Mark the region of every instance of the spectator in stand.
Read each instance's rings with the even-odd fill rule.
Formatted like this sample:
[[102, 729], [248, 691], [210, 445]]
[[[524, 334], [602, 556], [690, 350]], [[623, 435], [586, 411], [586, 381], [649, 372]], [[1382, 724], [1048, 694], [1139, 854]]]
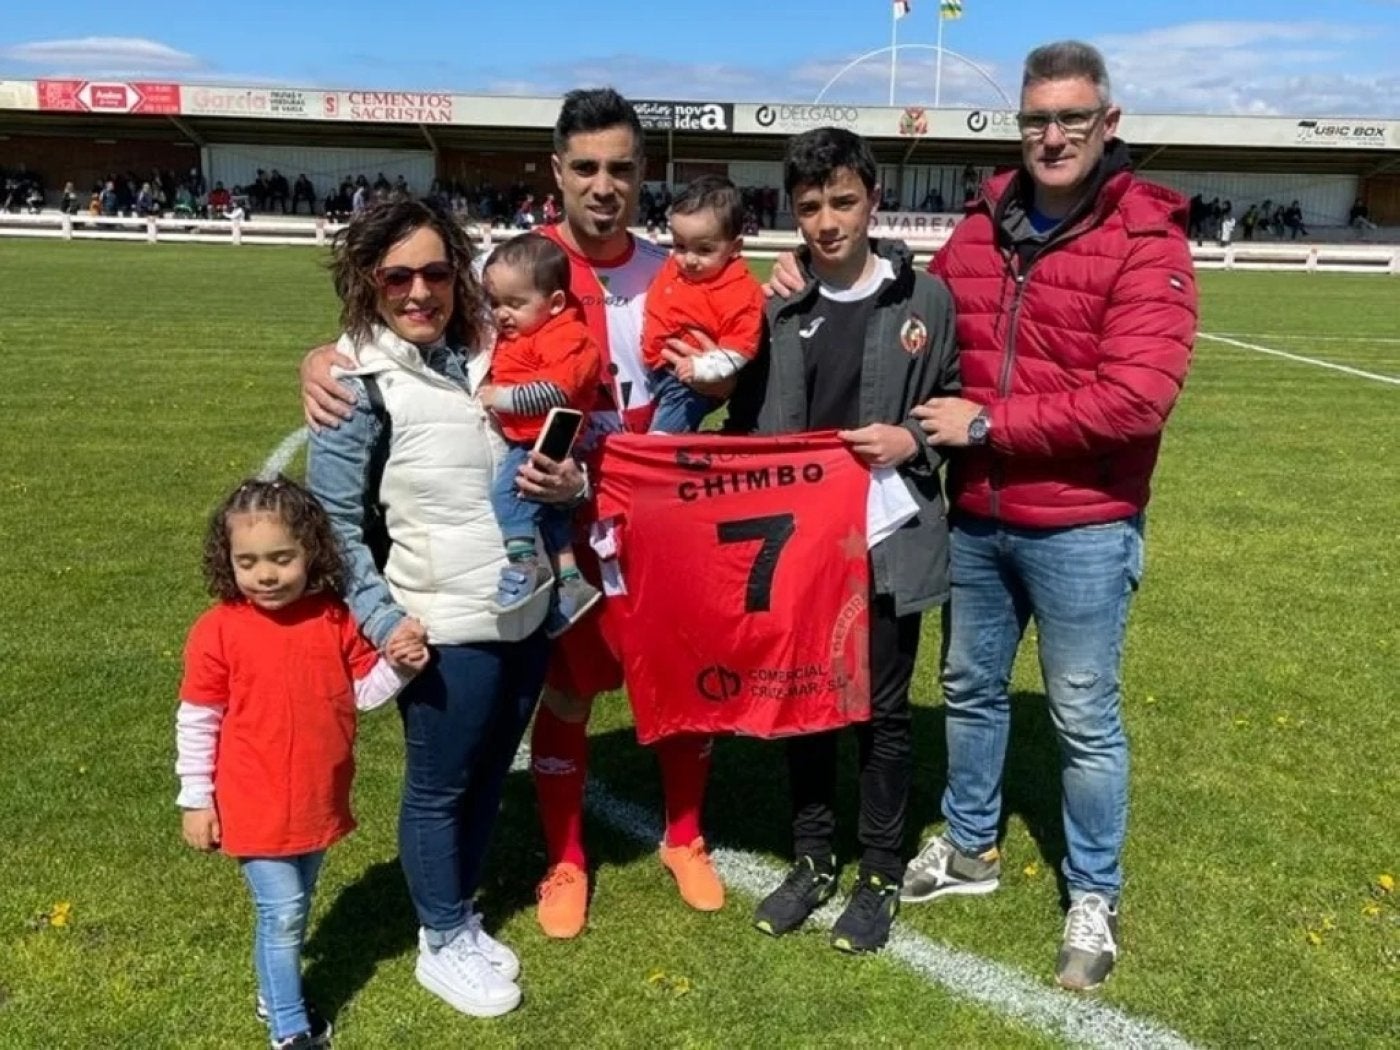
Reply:
[[1352, 207], [1349, 214], [1348, 225], [1357, 231], [1359, 237], [1364, 237], [1367, 232], [1377, 230], [1377, 224], [1370, 220], [1369, 208], [1362, 200], [1358, 198]]
[[1289, 231], [1291, 240], [1296, 240], [1299, 236], [1306, 237], [1308, 233], [1303, 220], [1303, 213], [1299, 201], [1295, 199], [1284, 213], [1283, 224]]
[[963, 170], [961, 178], [962, 198], [964, 202], [972, 200], [977, 196], [980, 185], [980, 176], [976, 168], [969, 163]]
[[268, 197], [267, 210], [271, 210], [274, 205], [280, 205], [281, 214], [286, 215], [289, 209], [290, 189], [287, 179], [278, 169], [273, 169], [268, 179], [267, 187]]
[[406, 200], [411, 196], [411, 192], [404, 175], [400, 174], [395, 181], [391, 193], [391, 198], [397, 200]]
[[135, 204], [136, 213], [138, 217], [159, 216], [159, 210], [150, 182], [142, 184], [137, 196]]
[[45, 201], [44, 194], [38, 183], [31, 181], [28, 186], [25, 198], [26, 207], [30, 214], [36, 215], [42, 212]]
[[216, 181], [214, 188], [208, 195], [208, 216], [213, 219], [224, 218], [226, 214], [232, 205], [232, 196], [221, 181]]
[[77, 197], [73, 182], [70, 181], [65, 183], [61, 198], [60, 209], [63, 214], [72, 215], [76, 214], [78, 209]]
[[534, 204], [534, 196], [527, 193], [521, 200], [514, 217], [513, 224], [516, 229], [529, 231], [535, 224], [535, 217], [533, 212]]
[[193, 218], [196, 214], [196, 202], [190, 185], [186, 182], [180, 184], [175, 195], [173, 214], [175, 218]]
[[103, 191], [103, 187], [101, 183], [95, 183], [91, 192], [88, 204], [87, 211], [90, 216], [100, 216], [103, 210], [102, 203]]
[[316, 200], [314, 186], [304, 173], [299, 174], [292, 187], [291, 204], [291, 213], [294, 215], [298, 213], [300, 203], [304, 200], [308, 208], [308, 214], [314, 215], [316, 210], [315, 205]]
[[560, 221], [561, 216], [560, 209], [553, 192], [548, 192], [542, 204], [541, 213], [543, 225], [553, 225]]
[[388, 179], [383, 172], [378, 172], [376, 178], [372, 185], [372, 189], [376, 194], [387, 195], [391, 189], [391, 185]]
[[355, 188], [352, 197], [351, 210], [353, 215], [358, 215], [366, 209], [369, 203], [369, 188], [362, 183]]
[[1257, 205], [1251, 204], [1245, 213], [1241, 221], [1241, 227], [1243, 235], [1243, 239], [1252, 242], [1255, 228], [1259, 220], [1259, 213]]
[[760, 221], [765, 221], [768, 228], [773, 229], [777, 228], [777, 215], [779, 204], [779, 190], [775, 187], [766, 187], [763, 191], [762, 199], [763, 203]]
[[120, 210], [121, 199], [117, 189], [117, 183], [115, 179], [109, 179], [105, 184], [100, 194], [100, 208], [102, 216], [111, 217], [117, 216]]

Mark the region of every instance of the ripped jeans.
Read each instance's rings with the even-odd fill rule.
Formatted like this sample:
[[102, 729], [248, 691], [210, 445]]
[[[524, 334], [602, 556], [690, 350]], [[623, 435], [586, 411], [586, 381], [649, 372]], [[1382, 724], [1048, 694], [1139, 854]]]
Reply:
[[951, 531], [951, 601], [944, 623], [944, 670], [948, 780], [943, 802], [949, 840], [963, 852], [977, 854], [995, 845], [1001, 808], [1002, 777], [1010, 725], [1009, 685], [1016, 653], [1029, 619], [1035, 619], [1041, 670], [1060, 753], [1063, 819], [1067, 848], [1063, 869], [1072, 900], [1094, 892], [1116, 902], [1122, 887], [1121, 860], [1127, 817], [1128, 747], [1121, 716], [1120, 670], [1129, 605], [1142, 575], [1144, 519], [1141, 515], [1113, 523], [1058, 529], [1025, 529], [965, 515], [955, 520]]

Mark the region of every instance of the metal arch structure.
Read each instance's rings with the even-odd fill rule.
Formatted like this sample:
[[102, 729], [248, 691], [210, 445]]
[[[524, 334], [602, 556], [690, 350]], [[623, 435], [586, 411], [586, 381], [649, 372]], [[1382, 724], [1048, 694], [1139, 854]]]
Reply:
[[1016, 109], [1016, 104], [985, 68], [967, 57], [955, 51], [935, 45], [914, 43], [888, 46], [873, 50], [859, 56], [841, 69], [830, 79], [817, 95], [813, 104], [820, 104], [825, 95], [838, 80], [852, 69], [871, 58], [907, 49], [920, 50], [930, 50], [956, 59], [977, 73], [999, 96], [1009, 109]]

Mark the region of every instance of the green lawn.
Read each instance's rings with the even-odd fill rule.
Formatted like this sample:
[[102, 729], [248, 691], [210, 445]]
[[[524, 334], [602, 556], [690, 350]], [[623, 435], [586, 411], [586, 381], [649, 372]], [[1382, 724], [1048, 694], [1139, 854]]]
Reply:
[[[0, 549], [4, 550], [0, 648], [0, 1047], [254, 1046], [263, 1035], [253, 1015], [250, 906], [233, 862], [184, 848], [174, 805], [172, 710], [184, 632], [205, 603], [197, 572], [202, 522], [211, 505], [299, 423], [294, 370], [302, 349], [334, 333], [331, 283], [312, 250], [1, 242]], [[1097, 1001], [1209, 1046], [1382, 1047], [1400, 1038], [1400, 893], [1381, 890], [1382, 875], [1399, 875], [1400, 544], [1400, 388], [1203, 340], [1186, 394], [1168, 432], [1150, 520], [1148, 574], [1130, 626], [1125, 709], [1134, 749], [1122, 964]], [[362, 828], [330, 854], [308, 952], [310, 994], [337, 1018], [338, 1046], [537, 1045], [563, 1037], [602, 1046], [895, 1045], [1030, 1047], [1061, 1045], [1062, 1036], [951, 994], [891, 957], [850, 960], [814, 932], [772, 942], [747, 926], [753, 899], [737, 892], [718, 916], [686, 912], [648, 847], [595, 817], [588, 828], [598, 886], [589, 933], [574, 943], [546, 942], [529, 907], [543, 860], [528, 778], [513, 774], [483, 904], [524, 958], [526, 1005], [498, 1022], [465, 1019], [419, 989], [413, 980], [414, 922], [394, 856], [401, 745], [395, 717], [383, 713], [364, 722], [356, 803]], [[1020, 972], [1046, 991], [1061, 924], [1055, 872], [1062, 851], [1054, 748], [1030, 645], [1016, 673], [1017, 709], [1008, 771], [1005, 885], [997, 895], [905, 909], [903, 928]], [[1345, 276], [1204, 274], [1204, 331], [1400, 377], [1400, 279]], [[775, 747], [727, 740], [719, 745], [708, 821], [715, 841], [778, 864], [785, 848], [785, 788]], [[593, 767], [615, 797], [656, 808], [655, 763], [631, 739], [625, 703], [617, 699], [597, 709]], [[918, 774], [911, 837], [935, 826], [944, 765], [935, 670], [937, 619], [930, 616], [916, 689]], [[843, 812], [848, 857], [853, 806]]]

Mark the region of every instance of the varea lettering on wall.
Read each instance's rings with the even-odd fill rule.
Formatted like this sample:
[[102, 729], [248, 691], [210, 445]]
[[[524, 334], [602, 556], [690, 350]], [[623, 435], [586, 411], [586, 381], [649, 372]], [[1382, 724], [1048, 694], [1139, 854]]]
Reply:
[[660, 101], [644, 101], [634, 102], [634, 107], [644, 129], [719, 132], [731, 131], [733, 124], [733, 104]]
[[873, 236], [893, 236], [897, 237], [945, 235], [951, 232], [961, 219], [961, 215], [952, 213], [880, 212], [875, 212], [869, 220], [869, 233]]
[[453, 119], [453, 98], [446, 93], [350, 91], [327, 93], [324, 104], [324, 116], [370, 122], [395, 123], [451, 123]]
[[755, 121], [760, 127], [787, 131], [832, 126], [854, 129], [861, 117], [858, 107], [838, 105], [763, 105], [755, 112]]
[[1300, 120], [1297, 125], [1297, 142], [1305, 144], [1314, 144], [1382, 148], [1386, 145], [1386, 126], [1381, 124], [1317, 120]]

